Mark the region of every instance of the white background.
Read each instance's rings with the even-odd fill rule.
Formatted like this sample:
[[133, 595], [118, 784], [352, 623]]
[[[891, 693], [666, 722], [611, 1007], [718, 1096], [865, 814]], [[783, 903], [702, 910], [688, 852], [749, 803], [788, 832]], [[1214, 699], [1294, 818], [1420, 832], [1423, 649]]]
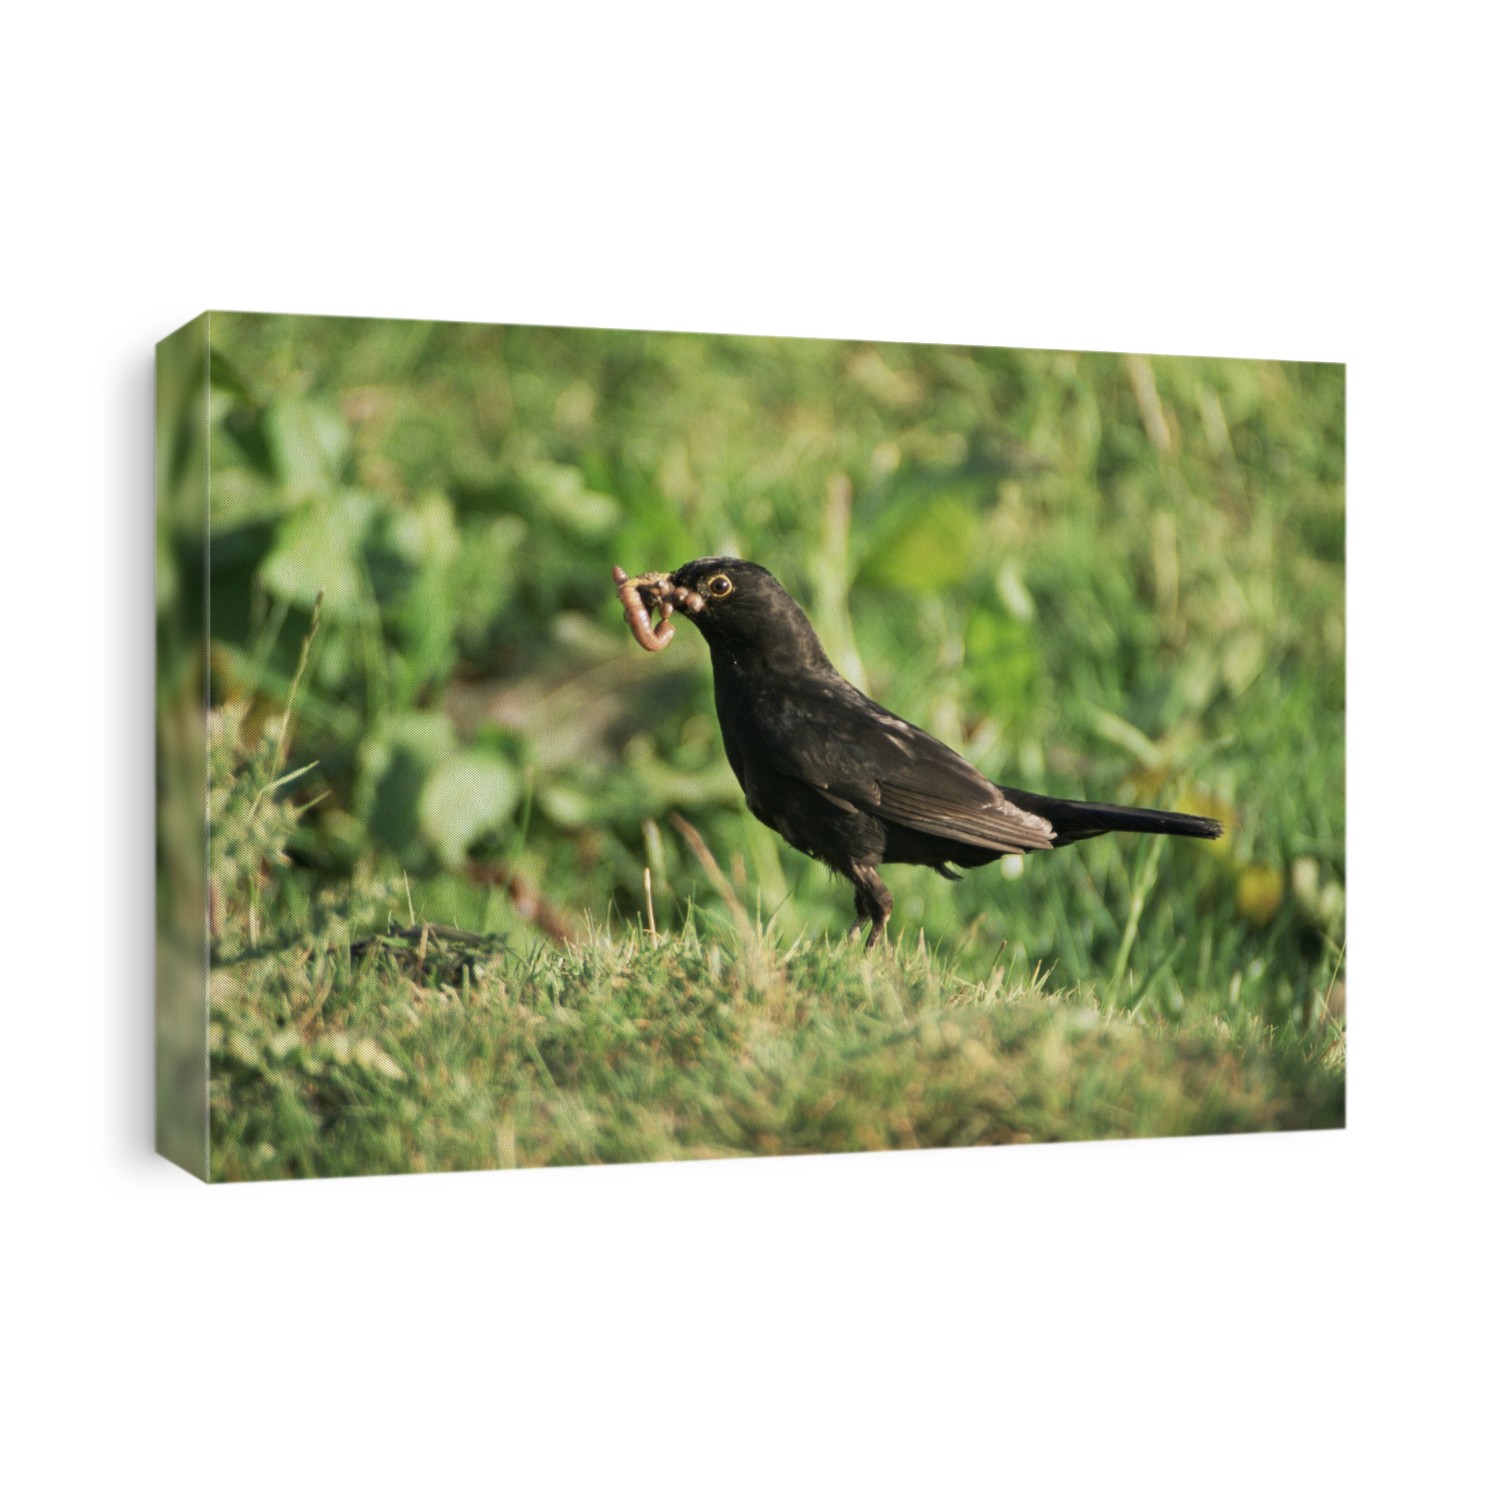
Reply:
[[[526, 7], [261, 4], [51, 8], [12, 15], [3, 63], [7, 586], [4, 1045], [4, 1473], [13, 1494], [902, 1493], [1280, 1495], [1473, 1492], [1494, 1481], [1495, 631], [1495, 108], [1482, 8], [1283, 5], [984, 6]], [[1348, 360], [1349, 366], [1351, 1125], [1345, 1134], [206, 1189], [150, 1155], [151, 356], [154, 340], [207, 306]]]

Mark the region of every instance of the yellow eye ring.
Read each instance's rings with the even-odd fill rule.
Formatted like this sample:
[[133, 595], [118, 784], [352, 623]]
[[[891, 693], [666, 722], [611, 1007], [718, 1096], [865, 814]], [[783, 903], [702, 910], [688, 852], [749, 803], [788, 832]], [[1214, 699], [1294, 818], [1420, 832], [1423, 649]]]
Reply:
[[720, 573], [707, 580], [703, 590], [714, 598], [720, 599], [728, 597], [733, 591], [734, 585], [727, 575]]

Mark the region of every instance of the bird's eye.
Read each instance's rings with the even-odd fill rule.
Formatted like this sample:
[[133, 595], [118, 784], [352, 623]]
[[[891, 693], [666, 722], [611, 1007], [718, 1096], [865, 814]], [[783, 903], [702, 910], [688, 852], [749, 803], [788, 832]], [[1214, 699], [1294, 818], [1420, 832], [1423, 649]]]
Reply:
[[705, 584], [705, 591], [714, 598], [724, 598], [733, 592], [734, 585], [727, 575], [721, 573], [713, 576]]

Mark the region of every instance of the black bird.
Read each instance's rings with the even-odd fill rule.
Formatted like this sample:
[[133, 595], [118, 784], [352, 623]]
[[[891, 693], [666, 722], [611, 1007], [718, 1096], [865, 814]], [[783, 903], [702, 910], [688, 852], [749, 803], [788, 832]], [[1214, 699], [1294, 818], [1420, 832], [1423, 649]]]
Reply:
[[727, 755], [753, 814], [799, 850], [823, 862], [854, 883], [856, 919], [851, 936], [869, 923], [868, 947], [881, 937], [892, 913], [893, 899], [877, 873], [881, 863], [919, 864], [957, 880], [952, 865], [971, 869], [1008, 854], [1048, 850], [1117, 830], [1216, 839], [1223, 831], [1219, 821], [1186, 814], [1069, 800], [996, 785], [944, 744], [857, 691], [832, 665], [805, 613], [765, 567], [730, 556], [690, 561], [670, 575], [648, 574], [620, 583], [637, 589], [641, 602], [664, 603], [692, 620], [710, 646], [717, 713]]

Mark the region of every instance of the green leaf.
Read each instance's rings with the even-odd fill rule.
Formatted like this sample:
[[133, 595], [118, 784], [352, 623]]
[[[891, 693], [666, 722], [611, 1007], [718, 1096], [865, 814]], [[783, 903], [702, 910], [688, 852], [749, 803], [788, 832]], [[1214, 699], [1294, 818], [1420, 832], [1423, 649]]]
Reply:
[[903, 506], [894, 518], [875, 529], [860, 577], [909, 593], [932, 594], [946, 591], [965, 581], [975, 560], [978, 518], [974, 508], [955, 498], [930, 500]]
[[331, 408], [299, 398], [287, 398], [270, 406], [264, 417], [265, 434], [276, 476], [289, 489], [300, 492], [325, 490], [334, 486], [341, 477], [350, 446], [349, 430], [342, 418]]
[[450, 674], [457, 650], [458, 600], [452, 577], [459, 551], [459, 535], [448, 499], [434, 492], [412, 504], [385, 508], [371, 528], [366, 554], [371, 580], [393, 648], [388, 661], [391, 695], [397, 704], [417, 702], [429, 683], [441, 681]]
[[226, 392], [237, 401], [248, 406], [254, 406], [254, 397], [248, 383], [233, 362], [229, 360], [219, 348], [210, 348], [208, 363], [208, 375], [210, 384], [213, 389]]
[[1089, 709], [1094, 729], [1102, 738], [1131, 754], [1143, 767], [1152, 768], [1160, 766], [1164, 759], [1163, 752], [1143, 731], [1119, 716], [1095, 704]]
[[1039, 674], [1039, 656], [1035, 630], [1031, 625], [994, 610], [976, 609], [969, 616], [965, 633], [965, 661], [968, 684], [986, 712], [1014, 715], [1029, 711], [1034, 705]]
[[347, 491], [330, 500], [310, 503], [285, 519], [278, 527], [276, 541], [261, 569], [261, 580], [270, 594], [310, 608], [320, 590], [324, 596], [324, 612], [331, 617], [355, 613], [365, 596], [365, 574], [362, 551], [377, 505], [370, 496]]
[[470, 846], [483, 834], [499, 829], [516, 809], [521, 793], [521, 777], [510, 764], [476, 748], [456, 755], [431, 772], [421, 793], [419, 816], [423, 832], [438, 851], [445, 866], [461, 866]]
[[409, 714], [386, 722], [363, 749], [357, 806], [375, 838], [383, 846], [395, 852], [406, 864], [420, 866], [428, 856], [420, 809], [425, 786], [430, 773], [452, 755], [455, 735], [452, 723], [443, 713]]
[[544, 516], [567, 533], [586, 541], [602, 541], [617, 530], [621, 519], [621, 506], [612, 496], [588, 489], [581, 471], [571, 466], [539, 461], [527, 465], [521, 472], [521, 477], [535, 508], [535, 513]]
[[379, 532], [380, 546], [413, 567], [435, 567], [450, 561], [458, 552], [459, 540], [450, 501], [441, 493], [428, 493], [410, 506], [388, 509], [382, 517]]

